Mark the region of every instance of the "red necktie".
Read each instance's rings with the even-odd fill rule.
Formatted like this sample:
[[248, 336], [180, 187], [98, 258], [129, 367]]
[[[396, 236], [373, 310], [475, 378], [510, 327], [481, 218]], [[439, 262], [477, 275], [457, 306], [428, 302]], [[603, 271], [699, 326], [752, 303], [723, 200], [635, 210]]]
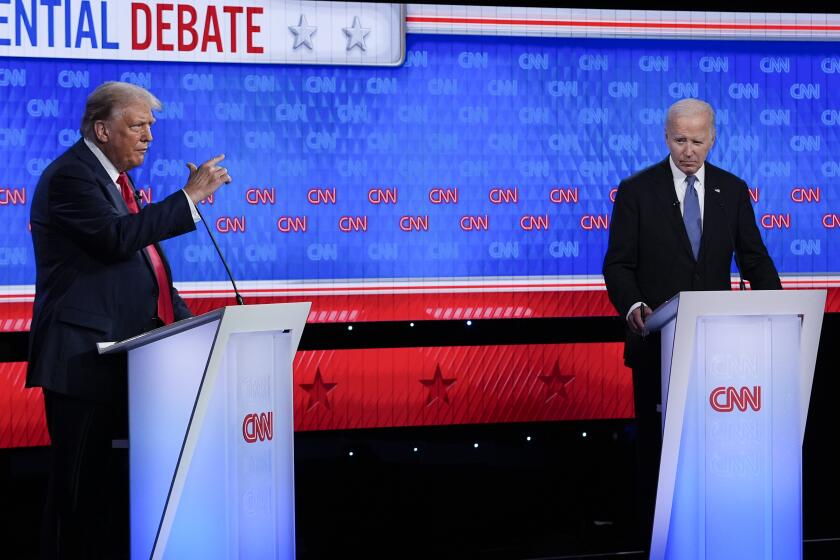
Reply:
[[[171, 324], [174, 320], [174, 313], [168, 279], [162, 259], [155, 245], [148, 245], [146, 250], [152, 264], [158, 287], [158, 293], [157, 312], [158, 316], [164, 324]], [[140, 210], [132, 188], [126, 173], [120, 173], [116, 183], [120, 186], [122, 196], [130, 213], [135, 214]]]

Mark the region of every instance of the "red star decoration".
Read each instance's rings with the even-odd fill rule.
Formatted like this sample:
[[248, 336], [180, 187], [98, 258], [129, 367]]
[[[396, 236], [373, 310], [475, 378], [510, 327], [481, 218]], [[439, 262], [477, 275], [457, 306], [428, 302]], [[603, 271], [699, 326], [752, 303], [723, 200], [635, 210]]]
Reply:
[[548, 396], [546, 398], [546, 403], [557, 395], [559, 395], [564, 398], [568, 398], [566, 387], [571, 381], [575, 379], [575, 375], [564, 375], [560, 374], [559, 359], [555, 364], [550, 375], [540, 375], [538, 378], [546, 384]]
[[448, 392], [448, 387], [455, 383], [456, 378], [443, 378], [439, 364], [438, 363], [433, 378], [425, 380], [421, 379], [419, 382], [429, 389], [426, 400], [426, 407], [436, 400], [441, 399], [444, 403], [449, 404]]
[[307, 408], [307, 412], [320, 403], [327, 409], [331, 409], [328, 393], [334, 389], [337, 383], [328, 383], [324, 382], [319, 368], [317, 368], [313, 383], [298, 385], [309, 394], [309, 399]]

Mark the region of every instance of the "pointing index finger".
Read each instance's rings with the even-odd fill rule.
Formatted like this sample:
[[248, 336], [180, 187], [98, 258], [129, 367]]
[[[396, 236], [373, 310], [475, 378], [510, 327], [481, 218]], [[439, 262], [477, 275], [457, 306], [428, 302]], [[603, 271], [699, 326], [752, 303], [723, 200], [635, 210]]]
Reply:
[[205, 162], [207, 164], [214, 165], [216, 164], [225, 158], [225, 154], [221, 154]]

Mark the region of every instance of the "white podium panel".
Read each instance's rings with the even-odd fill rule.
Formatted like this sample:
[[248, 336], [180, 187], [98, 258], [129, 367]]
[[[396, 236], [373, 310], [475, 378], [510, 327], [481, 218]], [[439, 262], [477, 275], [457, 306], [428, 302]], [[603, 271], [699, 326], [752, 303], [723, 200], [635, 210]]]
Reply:
[[780, 451], [800, 448], [798, 396], [799, 317], [781, 316], [699, 317], [697, 326], [696, 353], [690, 377], [679, 453], [673, 503], [665, 558], [683, 559], [768, 558], [798, 558], [801, 545], [801, 527], [798, 516], [801, 493], [800, 465], [795, 453]]
[[163, 339], [152, 345], [143, 345], [129, 352], [129, 431], [131, 550], [131, 558], [149, 558], [157, 537], [162, 513], [165, 507], [195, 403], [219, 323], [219, 319]]
[[309, 303], [232, 307], [183, 321], [99, 350], [107, 353], [129, 351], [129, 442], [132, 558], [240, 558], [293, 560], [295, 556], [292, 362], [309, 309]]
[[[163, 558], [279, 558], [294, 559], [294, 517], [293, 436], [292, 425], [281, 420], [285, 417], [291, 418], [292, 380], [285, 375], [291, 358], [289, 334], [267, 332], [231, 335], [190, 465]], [[237, 433], [232, 433], [227, 426], [241, 426]]]
[[793, 560], [802, 557], [801, 451], [825, 298], [825, 291], [773, 291], [765, 292], [686, 292], [661, 307], [648, 321], [649, 329], [662, 331], [663, 443], [650, 558], [689, 560], [766, 559]]

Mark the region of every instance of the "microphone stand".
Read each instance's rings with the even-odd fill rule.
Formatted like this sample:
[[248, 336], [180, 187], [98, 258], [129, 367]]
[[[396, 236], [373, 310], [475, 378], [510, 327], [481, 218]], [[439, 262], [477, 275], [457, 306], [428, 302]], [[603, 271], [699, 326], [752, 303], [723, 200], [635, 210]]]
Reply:
[[230, 269], [206, 221], [198, 208], [198, 204], [196, 204], [195, 208], [217, 252], [224, 267], [233, 288], [237, 305], [245, 305], [244, 299], [239, 292]]

